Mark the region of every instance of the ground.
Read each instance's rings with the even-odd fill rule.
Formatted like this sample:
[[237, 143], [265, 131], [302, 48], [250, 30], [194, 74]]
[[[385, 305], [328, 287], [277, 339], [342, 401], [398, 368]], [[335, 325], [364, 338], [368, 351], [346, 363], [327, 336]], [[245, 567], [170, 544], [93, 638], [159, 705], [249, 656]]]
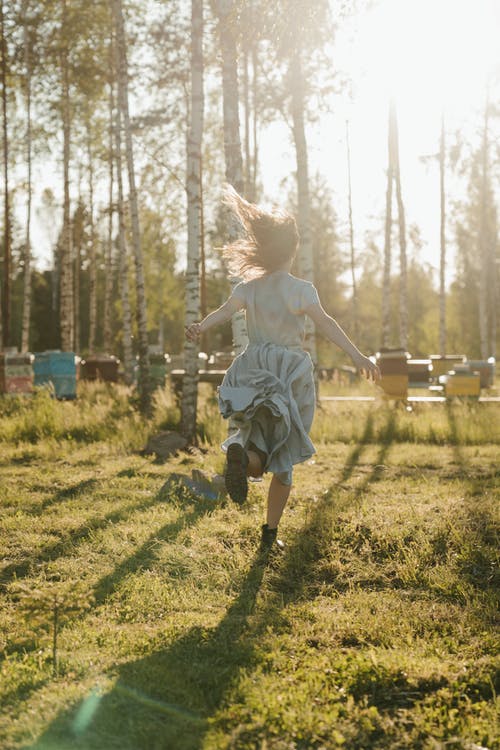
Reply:
[[210, 392], [200, 408], [201, 450], [178, 455], [162, 465], [138, 452], [150, 430], [172, 426], [176, 413], [168, 398], [158, 398], [156, 422], [145, 424], [131, 408], [129, 393], [90, 388], [76, 404], [57, 404], [43, 398], [20, 406], [2, 402], [0, 455], [2, 580], [0, 617], [1, 677], [0, 748], [145, 750], [340, 748], [500, 749], [497, 694], [499, 686], [498, 573], [498, 405], [460, 404], [423, 406], [411, 413], [394, 404], [328, 404], [318, 414], [313, 434], [318, 450], [313, 460], [296, 469], [294, 490], [280, 528], [286, 550], [265, 554], [258, 548], [267, 481], [251, 484], [248, 502], [241, 509], [226, 499], [207, 500], [165, 481], [172, 472], [189, 476], [194, 467], [215, 474], [224, 466], [216, 443], [226, 427], [217, 420]]

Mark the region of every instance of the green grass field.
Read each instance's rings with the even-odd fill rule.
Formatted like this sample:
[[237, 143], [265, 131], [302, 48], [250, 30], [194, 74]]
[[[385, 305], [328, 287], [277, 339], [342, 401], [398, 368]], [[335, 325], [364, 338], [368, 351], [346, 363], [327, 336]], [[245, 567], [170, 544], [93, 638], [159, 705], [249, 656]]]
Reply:
[[[377, 403], [329, 403], [318, 412], [313, 435], [318, 450], [314, 460], [296, 469], [294, 490], [279, 530], [286, 550], [265, 555], [258, 549], [267, 481], [251, 484], [248, 502], [240, 510], [229, 501], [200, 499], [180, 486], [164, 487], [170, 473], [187, 474], [199, 467], [209, 474], [223, 471], [223, 460], [217, 446], [226, 429], [217, 415], [212, 391], [206, 391], [200, 409], [200, 449], [160, 464], [139, 453], [150, 433], [175, 426], [177, 414], [167, 392], [158, 394], [154, 419], [147, 424], [136, 415], [126, 388], [86, 387], [75, 403], [56, 403], [43, 393], [28, 401], [0, 399], [1, 598], [0, 613], [0, 747], [45, 750], [223, 750], [297, 750], [306, 748], [500, 750], [498, 717], [500, 678], [498, 612], [500, 577], [498, 565], [500, 404], [424, 404], [409, 412], [400, 405]], [[57, 641], [54, 646], [54, 620], [57, 615]]]

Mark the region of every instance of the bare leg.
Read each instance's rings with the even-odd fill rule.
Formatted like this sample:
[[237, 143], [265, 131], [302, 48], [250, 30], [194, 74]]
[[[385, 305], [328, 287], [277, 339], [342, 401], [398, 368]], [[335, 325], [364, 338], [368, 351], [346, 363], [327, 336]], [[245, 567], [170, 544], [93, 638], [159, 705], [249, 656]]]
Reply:
[[270, 529], [275, 529], [278, 525], [291, 491], [291, 485], [285, 485], [280, 482], [276, 475], [273, 475], [269, 488], [267, 510], [267, 524]]
[[251, 450], [246, 451], [249, 461], [247, 468], [247, 476], [258, 477], [262, 476], [263, 469], [261, 461], [259, 456], [256, 452]]

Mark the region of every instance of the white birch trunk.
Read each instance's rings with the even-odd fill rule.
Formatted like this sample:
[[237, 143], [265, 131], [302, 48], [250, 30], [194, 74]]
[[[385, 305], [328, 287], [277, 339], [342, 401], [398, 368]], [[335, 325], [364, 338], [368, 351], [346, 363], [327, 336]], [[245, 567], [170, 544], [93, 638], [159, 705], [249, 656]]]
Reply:
[[60, 313], [61, 347], [62, 351], [72, 351], [74, 347], [74, 311], [71, 227], [69, 180], [70, 142], [71, 132], [70, 109], [69, 74], [67, 40], [68, 30], [67, 25], [67, 5], [66, 0], [62, 0], [61, 6], [62, 14], [62, 26], [61, 31], [63, 36], [61, 51], [61, 100], [63, 127], [63, 222], [60, 270]]
[[441, 121], [441, 128], [439, 158], [440, 190], [440, 279], [439, 302], [439, 347], [440, 355], [444, 357], [446, 354], [447, 345], [446, 328], [446, 290], [445, 286], [446, 268], [446, 204], [445, 200], [446, 196], [445, 191], [445, 123], [443, 114]]
[[115, 140], [116, 174], [118, 193], [117, 207], [118, 217], [118, 270], [119, 288], [122, 310], [122, 335], [125, 382], [130, 385], [133, 381], [134, 363], [132, 343], [132, 320], [129, 289], [129, 280], [128, 273], [129, 269], [126, 236], [123, 179], [121, 129], [121, 116], [120, 107], [116, 106], [114, 132]]
[[399, 292], [399, 317], [400, 345], [405, 351], [408, 347], [408, 304], [407, 281], [407, 253], [405, 212], [402, 194], [399, 153], [399, 140], [398, 133], [397, 114], [394, 102], [392, 106], [394, 145], [394, 171], [398, 212], [399, 241], [400, 249], [400, 269]]
[[384, 251], [383, 283], [382, 296], [382, 346], [387, 348], [390, 344], [391, 334], [391, 256], [392, 230], [392, 200], [393, 178], [393, 126], [391, 114], [389, 111], [388, 126], [388, 157], [385, 222]]
[[[310, 220], [310, 202], [307, 146], [304, 121], [304, 84], [299, 50], [295, 50], [291, 61], [290, 74], [291, 82], [293, 134], [296, 154], [297, 174], [298, 209], [298, 226], [300, 238], [297, 262], [301, 277], [314, 283], [314, 266], [313, 247]], [[314, 367], [316, 387], [318, 385], [317, 376], [317, 359], [315, 329], [313, 321], [307, 317], [306, 321], [304, 347], [310, 354]]]
[[30, 38], [28, 26], [28, 0], [24, 0], [22, 8], [22, 19], [24, 30], [24, 58], [26, 82], [26, 118], [27, 122], [26, 137], [27, 181], [26, 231], [25, 238], [23, 293], [22, 325], [21, 340], [21, 351], [28, 351], [29, 347], [30, 320], [31, 310], [31, 220], [32, 198], [32, 148], [31, 125], [31, 59]]
[[[111, 343], [112, 335], [111, 326], [112, 304], [113, 280], [113, 225], [114, 209], [113, 205], [114, 185], [114, 127], [113, 123], [114, 113], [114, 101], [113, 78], [110, 75], [109, 84], [109, 161], [108, 165], [109, 169], [109, 183], [108, 206], [109, 210], [108, 223], [108, 229], [105, 260], [104, 320], [104, 350], [107, 354], [111, 354]], [[113, 50], [110, 42], [110, 69], [114, 70], [113, 59]]]
[[11, 228], [9, 198], [9, 153], [7, 119], [7, 49], [6, 45], [3, 1], [0, 0], [0, 36], [1, 58], [2, 104], [3, 163], [4, 181], [4, 247], [2, 313], [2, 324], [3, 346], [7, 348], [10, 344], [11, 310]]
[[94, 185], [93, 162], [90, 118], [86, 122], [87, 128], [87, 142], [89, 203], [90, 239], [89, 268], [89, 350], [92, 354], [96, 349], [96, 329], [97, 307], [97, 274], [96, 261], [94, 209]]
[[[200, 319], [200, 276], [199, 272], [201, 237], [201, 195], [200, 184], [204, 97], [203, 92], [203, 0], [192, 0], [191, 41], [191, 120], [187, 143], [187, 172], [186, 176], [188, 244], [187, 252], [186, 289], [186, 309], [185, 322], [187, 327]], [[191, 442], [196, 442], [196, 422], [198, 379], [198, 343], [186, 340], [184, 347], [184, 373], [181, 406], [181, 433]]]
[[358, 331], [358, 321], [357, 292], [355, 266], [356, 259], [355, 257], [354, 234], [352, 206], [351, 162], [349, 132], [349, 124], [346, 119], [346, 141], [347, 161], [348, 183], [348, 208], [349, 230], [350, 252], [351, 279], [352, 287], [352, 306], [353, 328], [353, 335], [356, 340]]
[[[216, 0], [215, 8], [218, 18], [222, 60], [223, 106], [225, 170], [226, 181], [233, 186], [238, 193], [243, 194], [244, 189], [243, 178], [243, 165], [240, 135], [237, 56], [234, 26], [236, 22], [233, 17], [234, 9], [234, 0]], [[240, 311], [232, 317], [233, 347], [236, 355], [240, 354], [248, 343], [245, 318], [244, 313]], [[233, 240], [239, 235], [239, 229], [236, 221], [230, 220], [228, 229], [229, 241]], [[233, 279], [233, 288], [240, 279]]]
[[489, 104], [488, 99], [485, 104], [482, 144], [481, 151], [481, 182], [478, 245], [478, 251], [480, 267], [479, 282], [479, 311], [480, 343], [481, 359], [488, 359], [489, 338], [488, 333], [488, 277], [489, 273], [488, 252], [488, 169], [489, 150], [488, 135]]
[[133, 245], [134, 249], [136, 291], [137, 303], [137, 315], [139, 354], [139, 385], [141, 410], [144, 414], [149, 412], [151, 407], [151, 384], [149, 368], [147, 321], [143, 265], [135, 174], [132, 135], [130, 121], [128, 101], [128, 71], [125, 32], [121, 0], [113, 0], [113, 10], [115, 18], [118, 56], [118, 80], [119, 106], [123, 119], [124, 135], [129, 187], [129, 199]]

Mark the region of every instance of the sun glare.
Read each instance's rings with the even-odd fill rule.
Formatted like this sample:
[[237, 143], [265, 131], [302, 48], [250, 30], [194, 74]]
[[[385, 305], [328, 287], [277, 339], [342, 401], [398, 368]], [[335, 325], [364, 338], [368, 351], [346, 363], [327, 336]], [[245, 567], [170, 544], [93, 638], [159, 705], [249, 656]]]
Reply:
[[439, 109], [463, 112], [482, 103], [489, 78], [500, 71], [500, 47], [498, 43], [500, 22], [500, 3], [490, 0], [390, 0], [381, 0], [370, 11], [360, 15], [356, 31], [352, 62], [357, 71], [352, 71], [360, 86], [369, 86], [373, 91], [384, 92], [402, 104], [407, 100], [416, 100], [429, 111]]

